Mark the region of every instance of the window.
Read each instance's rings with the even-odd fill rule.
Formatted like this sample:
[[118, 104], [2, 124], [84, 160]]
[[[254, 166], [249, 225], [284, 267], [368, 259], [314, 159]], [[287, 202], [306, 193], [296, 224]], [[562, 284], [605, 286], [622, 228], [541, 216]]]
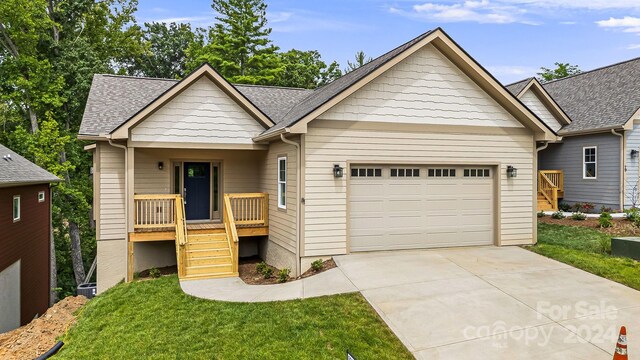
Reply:
[[45, 200], [45, 191], [40, 191], [38, 194], [38, 202], [44, 202]]
[[597, 147], [583, 147], [583, 179], [596, 179], [597, 171]]
[[428, 177], [455, 177], [456, 175], [456, 170], [454, 169], [443, 169], [437, 168], [439, 169], [430, 168], [432, 169], [428, 169]]
[[18, 195], [14, 196], [13, 197], [13, 221], [15, 222], [19, 221], [21, 217], [20, 200], [20, 196]]
[[278, 207], [286, 210], [286, 178], [287, 176], [286, 169], [287, 157], [278, 157]]
[[393, 177], [419, 177], [420, 175], [420, 171], [419, 169], [403, 168], [391, 168], [390, 172], [390, 176]]
[[490, 169], [483, 168], [479, 168], [477, 169], [474, 168], [470, 169], [464, 169], [464, 177], [486, 177], [484, 178], [490, 177]]
[[380, 168], [351, 168], [351, 177], [381, 177], [382, 175], [382, 169]]

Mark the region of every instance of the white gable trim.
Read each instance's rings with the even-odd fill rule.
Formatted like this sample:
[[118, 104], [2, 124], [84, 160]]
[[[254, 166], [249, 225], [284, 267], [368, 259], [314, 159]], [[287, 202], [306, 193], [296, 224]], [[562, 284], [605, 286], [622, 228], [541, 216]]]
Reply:
[[550, 111], [557, 121], [564, 125], [567, 125], [571, 123], [571, 120], [544, 88], [537, 79], [533, 78], [517, 95], [518, 99], [521, 99], [527, 91], [532, 91], [542, 101], [546, 108]]

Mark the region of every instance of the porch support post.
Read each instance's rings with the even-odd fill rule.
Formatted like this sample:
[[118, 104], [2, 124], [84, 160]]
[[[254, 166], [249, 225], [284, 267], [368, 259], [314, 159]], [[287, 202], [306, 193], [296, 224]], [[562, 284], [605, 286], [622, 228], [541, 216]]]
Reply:
[[135, 147], [128, 147], [126, 166], [126, 190], [127, 194], [126, 198], [127, 216], [126, 226], [127, 230], [127, 282], [133, 281], [134, 267], [134, 242], [131, 241], [131, 236], [134, 232], [134, 204], [135, 182], [134, 172], [135, 166], [134, 160], [135, 158]]

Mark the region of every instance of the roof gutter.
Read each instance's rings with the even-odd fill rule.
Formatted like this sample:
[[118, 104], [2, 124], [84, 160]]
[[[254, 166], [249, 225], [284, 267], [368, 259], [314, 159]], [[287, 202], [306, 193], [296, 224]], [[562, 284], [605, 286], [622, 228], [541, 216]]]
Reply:
[[[583, 130], [572, 132], [560, 132], [559, 135], [563, 137], [567, 137], [574, 136], [591, 134], [604, 133], [617, 130], [624, 130], [623, 126], [621, 125], [615, 125], [597, 129], [593, 129]], [[615, 135], [619, 135], [621, 134], [617, 134]]]
[[296, 276], [301, 276], [301, 262], [300, 253], [301, 243], [300, 245], [301, 237], [301, 231], [300, 227], [301, 221], [301, 215], [302, 211], [301, 207], [302, 203], [301, 198], [301, 193], [300, 189], [302, 185], [301, 182], [301, 148], [299, 143], [290, 140], [286, 138], [284, 133], [280, 133], [280, 139], [285, 143], [294, 146], [296, 149], [297, 154], [296, 165], [296, 234]]
[[284, 127], [286, 128], [279, 129], [271, 133], [267, 134], [262, 134], [257, 136], [251, 139], [255, 142], [258, 142], [270, 140], [273, 138], [280, 136], [284, 134], [288, 134], [291, 131], [289, 127]]

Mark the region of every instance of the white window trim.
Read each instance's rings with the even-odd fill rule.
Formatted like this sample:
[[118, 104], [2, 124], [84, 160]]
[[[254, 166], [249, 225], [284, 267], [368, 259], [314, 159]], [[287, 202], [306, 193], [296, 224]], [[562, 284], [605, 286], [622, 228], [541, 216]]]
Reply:
[[[12, 208], [12, 212], [13, 222], [17, 222], [20, 221], [21, 217], [21, 199], [20, 195], [15, 195], [14, 197], [13, 195]], [[16, 201], [17, 199], [17, 217], [14, 216], [14, 208]]]
[[[582, 148], [582, 165], [583, 179], [588, 180], [593, 180], [597, 179], [598, 159], [597, 155], [598, 153], [597, 146], [586, 146]], [[586, 149], [594, 149], [595, 151], [595, 161], [593, 162], [595, 166], [595, 176], [591, 177], [587, 177], [586, 175], [585, 166], [587, 163], [585, 160], [585, 153]]]
[[[287, 177], [287, 156], [282, 156], [277, 158], [277, 193], [278, 209], [286, 209], [286, 199]], [[282, 160], [284, 160], [284, 170], [285, 174], [284, 181], [280, 180], [280, 174], [281, 170], [280, 165]], [[281, 185], [284, 184], [285, 194], [284, 203], [281, 203], [282, 197], [282, 192]]]
[[38, 202], [41, 203], [45, 201], [46, 200], [46, 196], [45, 191], [42, 191], [38, 192]]

